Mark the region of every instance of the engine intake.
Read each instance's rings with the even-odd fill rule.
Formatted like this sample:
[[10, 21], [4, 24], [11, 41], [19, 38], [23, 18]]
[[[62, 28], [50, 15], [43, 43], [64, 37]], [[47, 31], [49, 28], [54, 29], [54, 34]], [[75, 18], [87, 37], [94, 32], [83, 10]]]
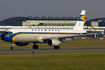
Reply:
[[58, 46], [62, 43], [58, 40], [56, 39], [51, 39], [47, 41], [47, 44], [51, 46]]

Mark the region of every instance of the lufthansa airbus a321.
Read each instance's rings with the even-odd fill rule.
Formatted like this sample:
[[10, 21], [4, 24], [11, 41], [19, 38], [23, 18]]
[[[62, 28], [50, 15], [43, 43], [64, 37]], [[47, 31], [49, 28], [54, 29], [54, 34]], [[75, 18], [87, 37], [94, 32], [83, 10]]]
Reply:
[[61, 43], [66, 42], [73, 40], [74, 40], [75, 37], [79, 37], [84, 35], [86, 32], [87, 34], [87, 32], [83, 30], [84, 23], [85, 19], [85, 12], [87, 11], [83, 10], [82, 10], [80, 15], [76, 24], [73, 28], [74, 29], [54, 29], [50, 28], [52, 29], [40, 28], [14, 28], [8, 29], [4, 31], [1, 37], [1, 39], [5, 41], [13, 43], [12, 44], [11, 50], [12, 49], [14, 49], [14, 44], [16, 44], [18, 46], [23, 46], [28, 45], [31, 41], [34, 45], [33, 46], [33, 49], [38, 49], [38, 45], [35, 44], [38, 43], [46, 43], [50, 46], [54, 46], [54, 49], [59, 49], [61, 44]]

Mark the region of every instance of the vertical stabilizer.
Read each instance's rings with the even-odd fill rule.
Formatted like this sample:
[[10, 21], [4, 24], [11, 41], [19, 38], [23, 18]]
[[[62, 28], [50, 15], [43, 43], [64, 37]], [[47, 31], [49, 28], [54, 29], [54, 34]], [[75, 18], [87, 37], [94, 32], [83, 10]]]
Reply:
[[73, 29], [76, 30], [83, 30], [83, 28], [85, 20], [85, 16], [86, 10], [82, 10], [77, 22]]

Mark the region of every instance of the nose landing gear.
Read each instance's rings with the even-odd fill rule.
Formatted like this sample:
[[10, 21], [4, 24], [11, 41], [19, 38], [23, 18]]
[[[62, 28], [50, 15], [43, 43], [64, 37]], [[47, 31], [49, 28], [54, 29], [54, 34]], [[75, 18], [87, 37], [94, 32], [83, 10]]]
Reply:
[[14, 42], [12, 42], [12, 47], [9, 48], [12, 50], [14, 49]]

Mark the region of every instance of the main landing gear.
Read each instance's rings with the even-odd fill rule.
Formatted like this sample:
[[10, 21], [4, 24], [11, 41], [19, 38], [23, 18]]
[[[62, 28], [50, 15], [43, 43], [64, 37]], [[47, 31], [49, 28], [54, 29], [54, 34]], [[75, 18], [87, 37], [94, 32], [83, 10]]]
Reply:
[[60, 49], [60, 46], [54, 46], [54, 49]]
[[38, 49], [38, 45], [33, 45], [33, 49]]
[[[35, 42], [32, 48], [34, 49], [38, 49], [39, 48], [38, 45], [37, 46]], [[54, 49], [60, 49], [60, 46], [54, 46]]]
[[36, 42], [35, 44], [34, 42], [33, 49], [38, 49], [39, 48], [37, 44], [36, 46]]
[[[33, 45], [33, 49], [38, 49], [38, 45]], [[54, 49], [60, 49], [60, 46], [54, 46]]]

